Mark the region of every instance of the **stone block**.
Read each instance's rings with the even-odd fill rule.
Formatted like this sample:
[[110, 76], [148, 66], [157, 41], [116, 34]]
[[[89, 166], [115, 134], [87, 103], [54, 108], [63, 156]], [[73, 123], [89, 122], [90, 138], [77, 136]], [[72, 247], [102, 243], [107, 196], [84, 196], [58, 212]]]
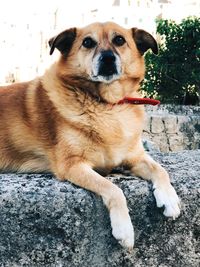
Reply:
[[164, 133], [160, 133], [162, 134], [152, 134], [152, 140], [160, 150], [162, 152], [169, 152], [170, 150], [168, 139], [167, 135]]
[[166, 154], [156, 153], [151, 155], [169, 171], [174, 186], [182, 201], [182, 210], [181, 215], [177, 220], [167, 219], [162, 214], [163, 210], [156, 207], [150, 184], [134, 176], [127, 176], [122, 173], [108, 177], [121, 188], [126, 196], [131, 218], [135, 229], [135, 248], [130, 252], [122, 248], [112, 236], [109, 215], [100, 198], [94, 194], [67, 182], [59, 182], [49, 174], [0, 174], [0, 234], [0, 267], [7, 267], [134, 267], [155, 267], [159, 266], [166, 267], [199, 267], [199, 247], [200, 217], [198, 200], [200, 183], [200, 150]]
[[177, 133], [178, 129], [177, 124], [177, 116], [173, 115], [168, 115], [170, 116], [167, 116], [163, 118], [164, 122], [165, 132], [169, 134], [173, 134]]
[[173, 152], [183, 150], [186, 148], [185, 145], [184, 138], [183, 134], [179, 133], [180, 134], [169, 134], [167, 135], [169, 144], [169, 151], [175, 151]]
[[153, 117], [152, 115], [151, 128], [151, 133], [156, 134], [158, 134], [164, 132], [165, 128], [163, 122], [163, 118], [160, 116], [154, 115]]

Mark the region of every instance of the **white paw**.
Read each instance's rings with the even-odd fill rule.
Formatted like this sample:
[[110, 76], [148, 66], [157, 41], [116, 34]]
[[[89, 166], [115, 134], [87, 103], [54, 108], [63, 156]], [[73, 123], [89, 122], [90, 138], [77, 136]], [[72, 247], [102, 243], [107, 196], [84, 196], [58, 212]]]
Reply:
[[175, 190], [171, 184], [164, 187], [165, 186], [159, 187], [154, 187], [154, 195], [156, 200], [157, 206], [158, 207], [163, 207], [164, 205], [164, 210], [163, 214], [167, 217], [172, 217], [173, 219], [177, 218], [180, 214], [180, 201], [177, 195]]
[[127, 213], [126, 215], [120, 214], [120, 211], [115, 209], [116, 210], [111, 210], [110, 215], [112, 229], [112, 233], [113, 235], [119, 242], [122, 246], [129, 249], [130, 251], [133, 247], [134, 245], [134, 231], [132, 223], [129, 215]]

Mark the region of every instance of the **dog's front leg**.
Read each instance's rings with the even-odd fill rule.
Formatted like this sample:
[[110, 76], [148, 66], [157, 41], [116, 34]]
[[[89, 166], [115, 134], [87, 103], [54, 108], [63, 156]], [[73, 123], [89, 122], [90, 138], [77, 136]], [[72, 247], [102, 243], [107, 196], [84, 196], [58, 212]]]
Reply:
[[63, 164], [58, 164], [56, 172], [57, 177], [63, 180], [68, 180], [73, 183], [79, 186], [96, 193], [102, 197], [105, 204], [108, 209], [109, 210], [113, 236], [119, 241], [121, 245], [129, 249], [133, 248], [134, 242], [134, 233], [133, 228], [129, 214], [127, 206], [125, 197], [121, 189], [105, 178], [100, 175], [91, 168], [89, 164], [80, 161], [76, 159], [74, 162], [71, 159], [70, 163]]
[[164, 212], [163, 214], [168, 217], [172, 217], [174, 219], [178, 217], [180, 213], [180, 201], [173, 186], [171, 185], [168, 173], [167, 172], [160, 164], [156, 162], [147, 154], [143, 151], [138, 157], [135, 157], [128, 161], [128, 163], [131, 167], [131, 171], [136, 175], [142, 178], [149, 180], [151, 180], [153, 184], [154, 194], [156, 201], [157, 207], [164, 207]]

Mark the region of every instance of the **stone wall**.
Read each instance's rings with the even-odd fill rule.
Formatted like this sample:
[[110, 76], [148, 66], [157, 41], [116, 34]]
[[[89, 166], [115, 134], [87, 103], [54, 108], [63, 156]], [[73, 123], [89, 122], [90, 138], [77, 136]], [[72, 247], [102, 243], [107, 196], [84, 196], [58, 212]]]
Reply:
[[131, 217], [135, 230], [135, 247], [133, 251], [129, 252], [122, 248], [112, 236], [109, 215], [100, 198], [96, 195], [81, 188], [76, 187], [68, 182], [61, 183], [48, 174], [0, 174], [0, 267], [7, 267], [139, 267], [199, 267], [200, 249], [199, 237], [200, 229], [199, 195], [200, 185], [200, 150], [165, 154], [158, 153], [151, 155], [156, 159], [169, 171], [174, 186], [182, 202], [182, 210], [181, 215], [177, 220], [167, 219], [162, 215], [163, 209], [157, 209], [153, 195], [151, 184], [127, 173], [116, 173], [108, 177], [122, 189], [126, 196]]
[[158, 107], [146, 107], [147, 116], [146, 123], [143, 135], [144, 138], [151, 141], [155, 143], [159, 150], [164, 152], [173, 151], [178, 151], [186, 149], [196, 149], [200, 148], [200, 107], [196, 106], [193, 107], [189, 106], [162, 105]]

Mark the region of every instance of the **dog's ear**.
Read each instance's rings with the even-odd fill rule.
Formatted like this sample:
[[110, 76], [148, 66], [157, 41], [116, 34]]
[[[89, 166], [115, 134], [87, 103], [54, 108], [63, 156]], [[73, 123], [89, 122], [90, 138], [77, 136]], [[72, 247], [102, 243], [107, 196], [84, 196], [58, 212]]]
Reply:
[[140, 29], [134, 28], [132, 28], [132, 35], [138, 49], [142, 56], [148, 49], [151, 49], [154, 54], [158, 54], [158, 46], [156, 41], [152, 35], [145, 31]]
[[56, 36], [51, 38], [48, 43], [49, 43], [50, 49], [50, 55], [52, 55], [54, 51], [55, 47], [56, 48], [63, 54], [67, 55], [69, 52], [76, 37], [76, 28], [71, 28], [62, 32]]

